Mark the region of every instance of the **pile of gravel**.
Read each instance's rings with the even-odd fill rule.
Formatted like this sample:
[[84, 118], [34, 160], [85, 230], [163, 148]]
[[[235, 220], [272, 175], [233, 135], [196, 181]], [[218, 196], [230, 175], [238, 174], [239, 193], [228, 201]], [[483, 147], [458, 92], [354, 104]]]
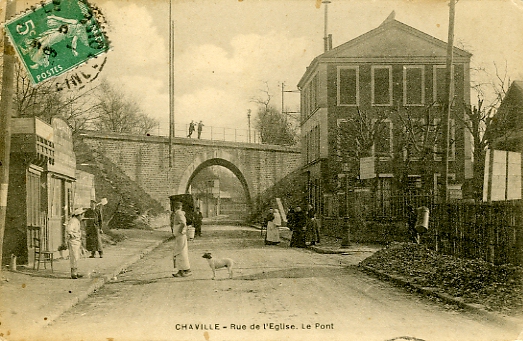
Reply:
[[495, 311], [514, 316], [521, 316], [523, 312], [523, 268], [519, 266], [505, 265], [496, 266], [483, 260], [458, 258], [451, 256], [439, 254], [423, 245], [408, 243], [394, 243], [361, 262], [359, 266], [366, 266], [389, 274], [403, 277], [423, 287], [431, 287], [455, 297], [460, 297], [467, 303], [481, 304], [488, 310]]

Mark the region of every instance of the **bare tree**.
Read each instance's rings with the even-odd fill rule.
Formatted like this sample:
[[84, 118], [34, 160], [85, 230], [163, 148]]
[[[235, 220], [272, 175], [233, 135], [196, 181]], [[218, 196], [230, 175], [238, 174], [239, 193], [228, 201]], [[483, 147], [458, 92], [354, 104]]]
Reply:
[[[498, 109], [506, 95], [511, 82], [508, 72], [507, 62], [502, 72], [494, 62], [495, 74], [490, 82], [478, 83], [473, 85], [473, 89], [477, 94], [477, 101], [476, 105], [464, 106], [464, 115], [454, 115], [453, 117], [465, 127], [471, 135], [473, 140], [473, 169], [474, 175], [471, 185], [472, 194], [474, 199], [481, 200], [483, 191], [483, 182], [486, 152], [496, 138], [503, 136], [507, 138], [511, 131], [507, 127], [509, 123], [506, 113], [498, 113]], [[485, 102], [489, 94], [493, 94], [492, 98], [489, 102]]]
[[136, 128], [137, 129], [136, 133], [139, 134], [144, 135], [152, 133], [159, 125], [159, 122], [155, 119], [146, 115], [145, 113], [141, 113], [138, 117], [138, 124]]
[[[433, 184], [434, 174], [439, 172], [437, 160], [442, 158], [444, 152], [442, 130], [441, 114], [442, 107], [436, 106], [433, 103], [425, 107], [422, 112], [419, 111], [413, 112], [407, 107], [399, 107], [393, 110], [393, 115], [400, 124], [395, 130], [396, 139], [394, 156], [395, 160], [395, 167], [404, 190], [408, 190], [407, 181], [407, 176], [414, 173], [421, 174], [422, 179], [422, 190], [426, 193], [431, 193], [433, 189]], [[451, 140], [451, 146], [455, 141]]]
[[125, 94], [114, 87], [106, 80], [104, 79], [98, 89], [96, 95], [96, 107], [97, 117], [93, 124], [96, 130], [120, 133], [145, 134], [152, 132], [154, 128], [158, 127], [158, 122], [154, 119], [144, 114], [138, 103]]
[[387, 133], [387, 128], [384, 123], [388, 117], [388, 113], [383, 110], [372, 115], [357, 108], [356, 114], [343, 119], [338, 120], [338, 131], [337, 135], [338, 143], [337, 149], [338, 157], [345, 163], [352, 166], [351, 172], [355, 175], [358, 175], [359, 160], [364, 157], [373, 155], [373, 146], [380, 145], [374, 151], [383, 149], [384, 145], [388, 140], [385, 136]]
[[62, 116], [69, 124], [72, 128], [74, 133], [80, 130], [87, 129], [92, 126], [98, 117], [96, 110], [97, 104], [92, 101], [92, 94], [96, 90], [96, 86], [79, 93], [75, 91], [71, 92], [67, 92], [62, 95], [65, 110], [62, 110]]
[[38, 117], [50, 124], [52, 117], [61, 117], [72, 127], [74, 132], [85, 127], [96, 118], [96, 114], [94, 110], [95, 105], [90, 97], [95, 87], [87, 87], [81, 90], [76, 89], [68, 91], [57, 89], [52, 81], [42, 83], [35, 87], [31, 82], [25, 70], [22, 65], [18, 63], [15, 68], [15, 108], [17, 117]]
[[106, 80], [102, 80], [101, 84], [97, 86], [92, 84], [78, 88], [74, 88], [69, 90], [57, 88], [55, 82], [49, 80], [34, 87], [22, 64], [17, 63], [15, 70], [15, 79], [14, 104], [17, 117], [38, 117], [50, 124], [52, 117], [59, 117], [65, 120], [73, 129], [73, 133], [83, 129], [91, 129], [124, 133], [145, 134], [151, 133], [159, 125], [158, 121], [150, 117], [143, 112], [137, 103], [122, 92], [111, 86]]
[[271, 96], [267, 82], [265, 82], [266, 88], [260, 91], [264, 93], [264, 96], [251, 99], [251, 101], [258, 105], [257, 117], [255, 123], [256, 127], [260, 132], [262, 143], [266, 143], [282, 145], [294, 145], [297, 140], [297, 133], [290, 122], [288, 120], [286, 115], [278, 111], [274, 106], [270, 104]]
[[61, 93], [54, 90], [50, 82], [41, 83], [38, 87], [33, 86], [23, 66], [17, 63], [15, 70], [15, 109], [18, 117], [39, 117], [48, 122], [50, 122], [51, 117], [55, 115], [60, 115], [60, 111], [63, 109], [62, 102]]

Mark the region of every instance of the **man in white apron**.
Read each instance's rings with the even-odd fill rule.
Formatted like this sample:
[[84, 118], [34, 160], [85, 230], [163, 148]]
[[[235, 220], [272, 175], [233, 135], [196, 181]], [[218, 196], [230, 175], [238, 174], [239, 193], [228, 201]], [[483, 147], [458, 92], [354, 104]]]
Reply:
[[174, 236], [174, 243], [173, 262], [175, 270], [178, 269], [179, 272], [173, 273], [173, 277], [186, 277], [192, 275], [190, 267], [188, 252], [188, 246], [186, 234], [187, 229], [185, 213], [182, 209], [182, 202], [175, 202], [174, 205], [175, 212], [171, 213], [171, 230]]
[[77, 279], [84, 276], [78, 274], [77, 269], [77, 262], [81, 255], [82, 238], [81, 227], [81, 221], [83, 217], [85, 210], [84, 208], [77, 208], [73, 213], [71, 218], [66, 226], [66, 237], [69, 251], [69, 255], [71, 271], [71, 279]]

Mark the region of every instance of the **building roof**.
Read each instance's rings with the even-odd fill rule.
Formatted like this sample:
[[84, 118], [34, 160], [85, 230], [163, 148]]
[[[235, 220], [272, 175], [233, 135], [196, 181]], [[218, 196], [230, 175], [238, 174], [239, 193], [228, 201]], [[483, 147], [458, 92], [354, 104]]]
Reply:
[[513, 81], [512, 86], [517, 89], [520, 93], [523, 93], [523, 81]]
[[511, 149], [516, 145], [519, 152], [523, 144], [523, 81], [513, 81], [501, 103], [495, 116], [494, 116], [492, 129], [496, 135], [494, 139], [494, 145], [497, 147]]
[[[511, 116], [523, 114], [523, 81], [513, 81], [506, 93], [506, 94], [502, 101], [496, 114], [497, 115], [507, 115]], [[519, 122], [523, 117], [513, 117]]]
[[[396, 20], [394, 10], [378, 27], [374, 29], [319, 55], [313, 60], [297, 86], [302, 87], [312, 71], [320, 60], [338, 62], [342, 61], [363, 62], [378, 59], [385, 61], [397, 61], [399, 62], [407, 60], [412, 61], [429, 58], [434, 61], [439, 62], [444, 62], [447, 54], [447, 43], [403, 23]], [[460, 62], [468, 61], [472, 55], [468, 52], [454, 46], [453, 50], [455, 61]]]

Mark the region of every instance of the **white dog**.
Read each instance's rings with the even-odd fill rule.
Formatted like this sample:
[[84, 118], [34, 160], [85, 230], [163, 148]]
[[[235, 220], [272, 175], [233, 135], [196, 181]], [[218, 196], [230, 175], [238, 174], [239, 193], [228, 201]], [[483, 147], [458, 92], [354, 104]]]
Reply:
[[229, 275], [229, 278], [233, 279], [233, 268], [234, 262], [232, 259], [228, 258], [218, 259], [214, 259], [211, 254], [212, 253], [206, 253], [201, 257], [207, 259], [208, 263], [211, 268], [213, 273], [213, 278], [212, 276], [213, 281], [215, 279], [216, 269], [218, 269], [226, 267], [228, 271]]

